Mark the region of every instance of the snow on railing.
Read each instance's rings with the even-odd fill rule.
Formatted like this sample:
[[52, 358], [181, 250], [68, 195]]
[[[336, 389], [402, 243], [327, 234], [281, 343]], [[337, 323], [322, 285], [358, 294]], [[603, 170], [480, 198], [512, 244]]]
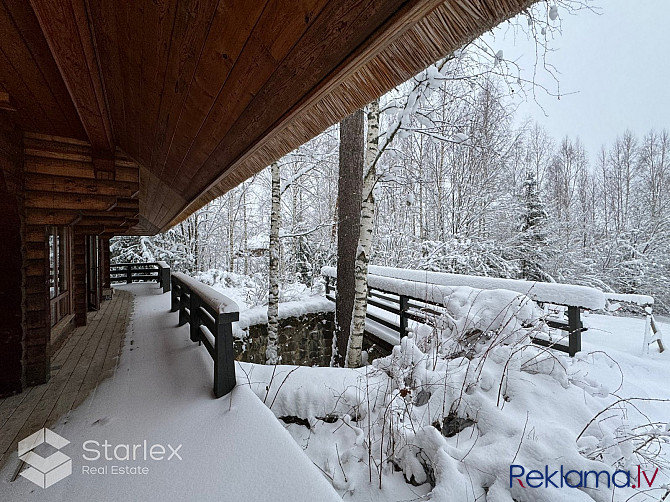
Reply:
[[[368, 285], [371, 290], [375, 289], [400, 296], [400, 324], [397, 330], [402, 338], [406, 327], [402, 317], [409, 317], [405, 307], [411, 306], [406, 299], [416, 299], [435, 304], [448, 306], [444, 299], [450, 298], [460, 290], [476, 291], [475, 297], [482, 296], [483, 303], [489, 303], [499, 313], [508, 312], [510, 308], [519, 310], [514, 317], [521, 317], [521, 308], [529, 306], [523, 299], [568, 306], [567, 319], [551, 319], [546, 321], [548, 326], [568, 332], [568, 344], [556, 343], [536, 337], [532, 339], [535, 343], [566, 352], [572, 357], [581, 350], [581, 333], [586, 330], [581, 320], [581, 308], [600, 309], [605, 308], [605, 296], [601, 291], [587, 287], [557, 284], [536, 283], [527, 281], [492, 278], [383, 267], [369, 266]], [[321, 273], [326, 279], [326, 292], [328, 296], [331, 277], [337, 279], [337, 269], [333, 267], [323, 267]], [[366, 317], [378, 322], [391, 329], [396, 329], [394, 325], [376, 317], [368, 310]], [[381, 307], [375, 299], [368, 299], [368, 304]]]
[[654, 298], [648, 295], [634, 294], [603, 293], [609, 302], [616, 302], [629, 303], [637, 305], [642, 307], [651, 306], [654, 304]]
[[583, 286], [563, 284], [537, 282], [446, 273], [374, 266], [369, 266], [369, 274], [429, 284], [445, 286], [468, 286], [480, 289], [504, 289], [523, 294], [538, 302], [577, 307], [596, 310], [605, 308], [605, 296], [603, 292], [594, 288]]
[[214, 362], [214, 393], [217, 398], [227, 394], [233, 389], [236, 384], [232, 327], [232, 323], [239, 320], [239, 308], [234, 301], [204, 284], [182, 273], [177, 272], [172, 275], [172, 301], [171, 312], [179, 312], [179, 326], [189, 323], [191, 341], [204, 344]]
[[220, 313], [228, 313], [239, 312], [239, 306], [231, 299], [207, 285], [200, 282], [185, 274], [179, 272], [175, 272], [171, 275], [176, 278], [197, 294], [210, 308]]

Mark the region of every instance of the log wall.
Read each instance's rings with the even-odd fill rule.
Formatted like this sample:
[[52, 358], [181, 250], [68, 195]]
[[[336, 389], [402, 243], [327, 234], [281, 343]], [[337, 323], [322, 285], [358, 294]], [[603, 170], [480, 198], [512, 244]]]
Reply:
[[0, 241], [2, 245], [3, 255], [0, 261], [0, 342], [1, 363], [0, 368], [0, 396], [12, 394], [21, 391], [23, 383], [23, 351], [22, 288], [23, 284], [22, 267], [23, 260], [22, 239], [22, 225], [23, 199], [21, 195], [23, 185], [22, 174], [22, 135], [13, 122], [10, 112], [0, 111]]

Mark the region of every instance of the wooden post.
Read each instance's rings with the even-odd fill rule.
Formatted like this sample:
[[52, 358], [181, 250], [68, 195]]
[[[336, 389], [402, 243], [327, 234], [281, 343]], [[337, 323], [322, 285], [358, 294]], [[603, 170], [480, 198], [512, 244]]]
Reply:
[[84, 233], [80, 231], [75, 227], [73, 234], [73, 246], [74, 266], [73, 271], [74, 293], [74, 309], [76, 326], [85, 326], [87, 322], [88, 301], [87, 298], [87, 268], [86, 237]]
[[222, 396], [232, 391], [236, 384], [234, 351], [232, 329], [232, 322], [239, 320], [239, 313], [232, 314], [220, 314], [216, 320], [215, 346], [214, 375], [214, 393], [217, 398]]
[[568, 311], [569, 342], [568, 351], [570, 357], [574, 357], [577, 352], [581, 351], [581, 335], [582, 331], [581, 310], [579, 307], [569, 306]]
[[[22, 365], [23, 353], [22, 340], [23, 336], [22, 315], [22, 271], [23, 261], [21, 228], [19, 200], [16, 196], [0, 191], [0, 237], [3, 247], [3, 256], [0, 262], [0, 315], [0, 354], [2, 354], [2, 364], [0, 364], [0, 397], [22, 391]], [[39, 312], [29, 312], [37, 317], [37, 323], [47, 312], [43, 310]]]
[[131, 264], [127, 264], [126, 267], [126, 282], [127, 284], [131, 284], [132, 282], [132, 266]]
[[163, 291], [163, 293], [171, 291], [171, 269], [168, 267], [160, 267], [160, 272], [161, 278], [160, 280]]
[[406, 315], [408, 307], [408, 303], [409, 299], [407, 296], [399, 295], [399, 330], [400, 340], [407, 335], [408, 319]]
[[180, 288], [178, 284], [173, 284], [171, 290], [171, 312], [175, 312], [179, 310], [179, 300]]
[[186, 311], [188, 303], [185, 297], [189, 297], [190, 293], [184, 285], [182, 284], [179, 289], [180, 289], [179, 302], [179, 311], [178, 326], [182, 326], [188, 321]]
[[189, 314], [190, 336], [191, 341], [200, 343], [200, 333], [199, 333], [201, 321], [200, 320], [200, 315], [199, 311], [200, 307], [200, 300], [197, 294], [190, 289]]
[[111, 287], [110, 274], [110, 242], [109, 238], [101, 238], [102, 260], [101, 259], [102, 267], [102, 287], [106, 289]]

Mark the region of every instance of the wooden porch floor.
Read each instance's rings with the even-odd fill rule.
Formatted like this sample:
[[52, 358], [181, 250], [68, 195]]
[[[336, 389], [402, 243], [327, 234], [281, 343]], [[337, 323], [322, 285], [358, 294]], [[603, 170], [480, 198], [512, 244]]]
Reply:
[[114, 374], [123, 340], [133, 307], [133, 295], [127, 291], [115, 290], [113, 298], [102, 303], [99, 311], [89, 313], [87, 326], [75, 329], [57, 352], [53, 354], [51, 365], [51, 377], [48, 383], [30, 388], [19, 394], [0, 400], [0, 468], [16, 451], [18, 441], [43, 427], [51, 427], [57, 420], [77, 407], [96, 389], [100, 382]]

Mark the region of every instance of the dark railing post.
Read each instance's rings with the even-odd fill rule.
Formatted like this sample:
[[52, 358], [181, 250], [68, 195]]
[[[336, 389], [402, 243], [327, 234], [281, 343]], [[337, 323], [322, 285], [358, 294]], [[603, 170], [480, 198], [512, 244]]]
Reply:
[[127, 264], [126, 267], [126, 282], [127, 284], [131, 284], [132, 282], [132, 266], [131, 264]]
[[325, 294], [327, 297], [330, 293], [330, 278], [329, 276], [325, 276]]
[[201, 322], [200, 317], [200, 300], [198, 296], [194, 291], [190, 290], [189, 314], [190, 336], [191, 341], [200, 343], [200, 336], [199, 331]]
[[173, 284], [171, 290], [171, 312], [175, 312], [180, 309], [179, 308], [179, 289], [180, 289], [178, 284]]
[[582, 332], [581, 311], [580, 307], [570, 306], [568, 308], [568, 318], [569, 340], [568, 352], [571, 358], [578, 352], [581, 351], [581, 336]]
[[217, 398], [229, 393], [236, 386], [234, 351], [232, 329], [232, 322], [239, 320], [239, 313], [218, 314], [216, 321], [215, 346], [214, 375], [214, 393]]
[[406, 315], [408, 307], [408, 302], [409, 298], [407, 296], [399, 295], [399, 330], [400, 340], [407, 335], [408, 319]]
[[159, 272], [161, 277], [160, 281], [162, 289], [163, 289], [163, 293], [171, 291], [171, 272], [169, 267], [161, 267]]
[[182, 284], [179, 289], [180, 289], [179, 300], [179, 309], [178, 326], [182, 326], [188, 321], [186, 311], [187, 307], [188, 309], [188, 304], [185, 297], [189, 295], [189, 290]]

